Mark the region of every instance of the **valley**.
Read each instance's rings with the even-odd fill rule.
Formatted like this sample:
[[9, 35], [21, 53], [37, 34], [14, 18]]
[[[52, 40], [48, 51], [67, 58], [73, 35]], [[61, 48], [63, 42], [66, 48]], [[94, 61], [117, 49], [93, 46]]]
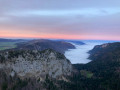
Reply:
[[120, 90], [120, 0], [0, 0], [0, 90]]
[[[91, 54], [87, 53], [95, 47], [93, 46], [100, 45], [106, 43], [110, 43], [111, 42], [111, 43], [115, 41], [100, 41], [98, 40], [99, 41], [91, 40], [93, 41], [87, 40], [83, 40], [79, 42], [77, 40], [77, 44], [74, 40], [73, 42], [71, 41], [72, 42], [68, 41], [76, 47], [75, 49], [70, 49], [65, 52], [65, 56], [70, 60], [72, 64], [86, 64], [92, 61], [91, 60], [90, 58], [89, 60], [89, 55]], [[81, 44], [82, 41], [84, 44]]]
[[[0, 52], [0, 89], [3, 90], [35, 90], [87, 90], [119, 90], [120, 88], [120, 72], [119, 74], [120, 68], [120, 55], [119, 57], [120, 49], [120, 43], [115, 41], [78, 41], [81, 43], [79, 43], [75, 41], [61, 41], [41, 40], [28, 40], [30, 41], [18, 42], [19, 43], [13, 42], [16, 46], [16, 47], [10, 49], [2, 50]], [[5, 42], [5, 44], [9, 43], [10, 42]], [[5, 45], [1, 43], [1, 45], [5, 46]], [[90, 60], [89, 62], [86, 60]]]

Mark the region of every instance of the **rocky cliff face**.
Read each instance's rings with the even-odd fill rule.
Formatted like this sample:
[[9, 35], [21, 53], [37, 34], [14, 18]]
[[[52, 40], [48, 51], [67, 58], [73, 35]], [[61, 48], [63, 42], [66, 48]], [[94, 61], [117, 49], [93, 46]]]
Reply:
[[49, 77], [56, 78], [64, 76], [71, 75], [72, 67], [72, 66], [69, 60], [67, 60], [63, 54], [53, 51], [55, 50], [48, 49], [43, 51], [25, 50], [26, 51], [22, 50], [8, 51], [4, 51], [0, 53], [0, 68], [2, 69], [6, 69], [8, 74], [12, 76], [12, 77], [16, 74], [21, 78], [30, 78], [34, 77], [35, 78], [39, 78], [44, 79], [47, 74]]

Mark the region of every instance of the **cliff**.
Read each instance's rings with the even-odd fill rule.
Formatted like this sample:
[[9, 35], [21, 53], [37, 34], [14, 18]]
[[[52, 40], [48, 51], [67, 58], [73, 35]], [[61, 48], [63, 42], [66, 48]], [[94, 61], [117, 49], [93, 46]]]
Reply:
[[0, 68], [2, 69], [6, 69], [8, 71], [7, 74], [11, 75], [13, 78], [15, 74], [21, 78], [39, 78], [44, 79], [47, 74], [50, 77], [54, 78], [58, 78], [64, 76], [71, 75], [72, 67], [72, 66], [69, 60], [67, 60], [63, 54], [53, 51], [55, 50], [48, 49], [43, 51], [27, 50], [18, 50], [4, 51], [0, 53]]

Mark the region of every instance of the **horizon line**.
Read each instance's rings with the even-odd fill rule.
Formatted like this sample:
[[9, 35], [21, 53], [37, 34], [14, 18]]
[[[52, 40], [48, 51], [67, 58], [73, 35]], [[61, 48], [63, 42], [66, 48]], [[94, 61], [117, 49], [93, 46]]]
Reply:
[[116, 40], [106, 39], [64, 39], [60, 38], [62, 39], [58, 38], [17, 38], [5, 37], [0, 37], [0, 39], [26, 39], [33, 40], [38, 39], [42, 39], [55, 40], [77, 40], [75, 41], [79, 40], [77, 41], [82, 40], [91, 40], [96, 41], [94, 40], [101, 41], [120, 41], [120, 40]]

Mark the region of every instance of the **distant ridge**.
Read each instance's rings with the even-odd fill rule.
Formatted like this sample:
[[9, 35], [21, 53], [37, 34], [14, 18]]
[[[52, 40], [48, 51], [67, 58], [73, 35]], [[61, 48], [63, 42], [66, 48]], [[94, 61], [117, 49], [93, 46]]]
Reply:
[[70, 43], [63, 41], [55, 41], [44, 39], [35, 39], [37, 40], [32, 40], [27, 42], [19, 43], [18, 43], [16, 48], [15, 49], [31, 50], [36, 50], [41, 51], [47, 49], [52, 49], [61, 53], [63, 53], [67, 50], [69, 49], [73, 49], [76, 47]]
[[79, 40], [63, 40], [59, 39], [61, 40], [55, 40], [58, 41], [62, 41], [69, 42], [81, 45], [84, 45], [85, 43]]
[[8, 39], [0, 38], [0, 42], [16, 42], [20, 41], [18, 42], [23, 41], [28, 41], [24, 39]]

